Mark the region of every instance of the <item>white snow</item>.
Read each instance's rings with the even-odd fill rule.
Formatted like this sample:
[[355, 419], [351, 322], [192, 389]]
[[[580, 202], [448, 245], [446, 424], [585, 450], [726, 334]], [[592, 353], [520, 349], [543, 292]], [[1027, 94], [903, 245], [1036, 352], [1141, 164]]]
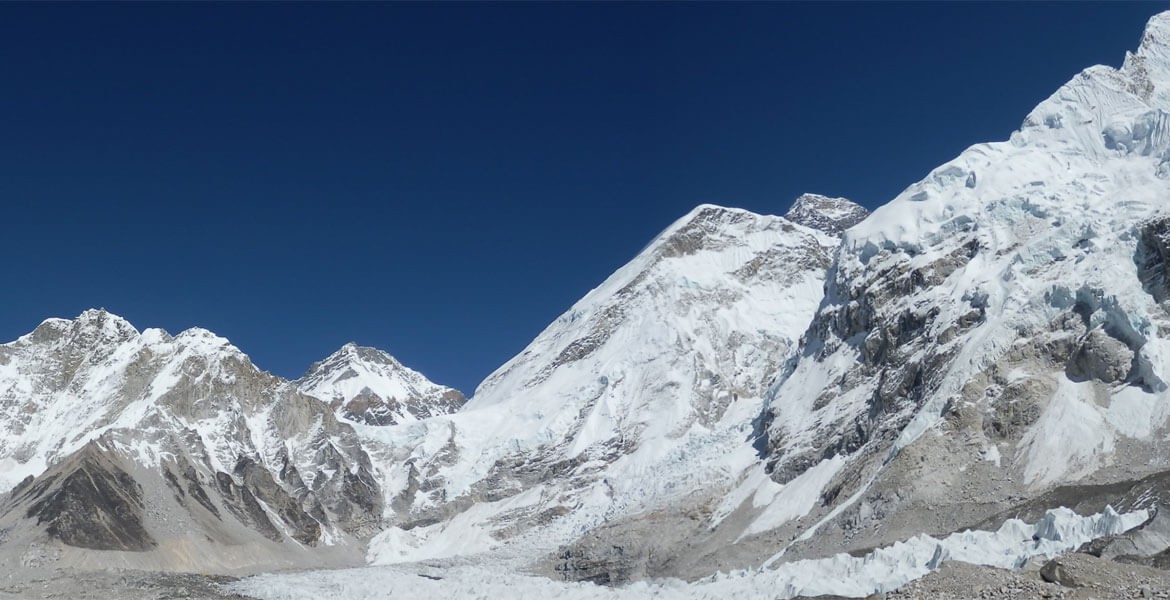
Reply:
[[1088, 382], [1074, 383], [1063, 378], [1052, 402], [1034, 427], [1030, 429], [1021, 442], [1025, 454], [1028, 459], [1025, 475], [1028, 482], [1049, 483], [1068, 475], [1074, 478], [1092, 471], [1098, 466], [1100, 457], [1110, 454], [1114, 448], [1114, 437], [1095, 401], [1093, 385]]
[[998, 467], [1002, 466], [1001, 463], [1002, 458], [998, 446], [993, 444], [984, 449], [984, 460], [994, 463]]
[[403, 365], [394, 357], [383, 351], [349, 343], [325, 359], [311, 366], [307, 373], [295, 383], [301, 392], [338, 406], [336, 413], [339, 418], [349, 418], [341, 407], [356, 398], [373, 396], [385, 403], [390, 414], [380, 415], [396, 424], [418, 421], [421, 415], [428, 416], [450, 412], [450, 404], [442, 401], [454, 389], [433, 383], [420, 373]]
[[[890, 302], [874, 320], [890, 323], [901, 312], [938, 311], [928, 335], [937, 337], [979, 304], [984, 320], [941, 347], [927, 348], [948, 361], [932, 377], [930, 392], [921, 403], [896, 416], [908, 420], [890, 451], [895, 454], [938, 425], [944, 407], [959, 398], [965, 386], [1020, 345], [1055, 331], [1055, 321], [1075, 308], [1087, 311], [1087, 325], [1125, 338], [1137, 352], [1144, 382], [1069, 381], [1062, 365], [1031, 365], [1006, 373], [1008, 382], [1033, 377], [1056, 381], [1057, 392], [1039, 403], [1042, 413], [1008, 461], [1034, 489], [1079, 478], [1112, 461], [1121, 439], [1151, 440], [1170, 418], [1170, 353], [1161, 333], [1170, 324], [1164, 311], [1140, 282], [1135, 264], [1140, 226], [1170, 211], [1170, 15], [1166, 12], [1152, 18], [1137, 52], [1128, 56], [1122, 68], [1094, 67], [1085, 70], [1034, 109], [1008, 141], [975, 145], [936, 169], [845, 233], [836, 264], [837, 281], [864, 282], [883, 272], [902, 272], [945, 263], [970, 243], [974, 254], [935, 284], [914, 287]], [[855, 379], [843, 390], [841, 380], [859, 361], [857, 344], [843, 342], [804, 356], [770, 394], [780, 453], [798, 454], [865, 414], [881, 378]], [[821, 311], [840, 309], [862, 298], [830, 296]], [[983, 456], [1000, 465], [999, 448]]]
[[[459, 552], [475, 552], [487, 545], [486, 533], [504, 529], [521, 517], [547, 510], [569, 511], [548, 525], [506, 542], [550, 550], [607, 521], [674, 503], [697, 490], [730, 490], [758, 460], [749, 442], [769, 380], [794, 350], [823, 294], [823, 271], [839, 238], [779, 218], [704, 204], [665, 229], [646, 249], [557, 319], [522, 352], [487, 378], [461, 412], [399, 427], [357, 429], [375, 453], [399, 464], [409, 460], [442, 488], [416, 497], [415, 510], [427, 509], [470, 492], [501, 463], [578, 461], [579, 465], [544, 485], [496, 480], [494, 486], [518, 485], [518, 494], [505, 501], [479, 504], [443, 525], [404, 533], [391, 531], [372, 541], [369, 556], [377, 563], [418, 560], [455, 553], [452, 535], [472, 542]], [[824, 481], [793, 484], [753, 531], [806, 513]], [[407, 476], [390, 464], [382, 480], [405, 486]], [[401, 487], [385, 490], [390, 499]], [[832, 475], [827, 466], [814, 474]], [[435, 459], [447, 452], [454, 460]]]
[[749, 525], [740, 538], [776, 528], [794, 519], [799, 518], [809, 513], [815, 505], [824, 489], [841, 468], [847, 463], [843, 456], [839, 456], [820, 462], [786, 484], [779, 486], [773, 484], [757, 492], [753, 498], [753, 506], [766, 506], [765, 510]]

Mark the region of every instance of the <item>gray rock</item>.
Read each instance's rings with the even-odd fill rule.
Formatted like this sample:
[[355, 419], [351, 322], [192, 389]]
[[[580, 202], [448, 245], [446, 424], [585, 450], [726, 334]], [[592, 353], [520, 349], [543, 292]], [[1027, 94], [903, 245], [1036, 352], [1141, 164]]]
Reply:
[[1059, 557], [1051, 560], [1042, 567], [1040, 571], [1040, 575], [1045, 581], [1058, 584], [1067, 587], [1083, 587], [1086, 585], [1084, 580], [1079, 578], [1067, 561]]

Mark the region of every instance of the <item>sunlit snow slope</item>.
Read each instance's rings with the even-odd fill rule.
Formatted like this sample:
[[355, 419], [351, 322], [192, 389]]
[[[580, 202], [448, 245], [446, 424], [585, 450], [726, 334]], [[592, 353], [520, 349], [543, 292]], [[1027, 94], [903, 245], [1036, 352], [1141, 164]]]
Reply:
[[983, 517], [988, 510], [1063, 482], [1126, 478], [1166, 468], [1170, 458], [1159, 447], [1170, 411], [1166, 381], [1170, 374], [1170, 284], [1167, 261], [1170, 237], [1170, 14], [1152, 18], [1136, 53], [1128, 54], [1121, 69], [1095, 66], [1079, 74], [1033, 110], [1009, 141], [975, 145], [941, 166], [847, 233], [828, 281], [825, 302], [813, 320], [798, 358], [770, 392], [769, 466], [772, 479], [781, 483], [829, 470], [816, 514], [827, 517], [819, 536], [810, 537], [822, 523], [815, 518], [789, 528], [808, 553], [824, 552], [813, 547], [870, 546], [922, 527], [945, 531]]
[[[362, 427], [381, 463], [393, 472], [385, 474], [388, 505], [399, 523], [372, 542], [370, 557], [380, 563], [473, 552], [505, 544], [524, 532], [527, 546], [548, 549], [608, 520], [723, 488], [757, 458], [751, 442], [767, 386], [784, 361], [793, 356], [799, 339], [821, 299], [824, 276], [839, 240], [835, 235], [779, 217], [762, 216], [741, 210], [704, 204], [669, 227], [640, 254], [562, 315], [523, 351], [485, 380], [462, 412], [385, 432]], [[866, 212], [845, 200], [821, 198], [834, 232], [857, 222]]]

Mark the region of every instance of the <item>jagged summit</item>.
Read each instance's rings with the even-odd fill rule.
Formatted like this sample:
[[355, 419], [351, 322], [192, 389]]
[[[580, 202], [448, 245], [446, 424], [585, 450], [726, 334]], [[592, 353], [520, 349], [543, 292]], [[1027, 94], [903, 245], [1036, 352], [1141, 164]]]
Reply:
[[39, 344], [50, 343], [67, 346], [75, 353], [87, 349], [95, 351], [107, 351], [131, 340], [140, 340], [145, 345], [173, 343], [197, 352], [212, 353], [223, 353], [242, 356], [242, 352], [228, 340], [203, 327], [191, 327], [173, 336], [161, 328], [148, 328], [140, 331], [126, 319], [103, 308], [92, 308], [84, 311], [73, 319], [53, 317], [46, 319], [31, 332], [15, 341], [0, 346], [13, 347], [24, 344]]
[[87, 309], [73, 319], [55, 318], [45, 319], [34, 331], [21, 338], [55, 339], [64, 336], [69, 339], [73, 339], [73, 343], [93, 344], [103, 341], [110, 342], [127, 339], [139, 335], [138, 330], [126, 320], [119, 316], [102, 309]]
[[322, 362], [344, 359], [348, 361], [388, 365], [400, 368], [405, 368], [397, 359], [385, 351], [372, 347], [359, 345], [354, 342], [348, 342], [336, 352], [318, 363], [314, 363], [313, 367]]
[[376, 348], [360, 346], [351, 342], [323, 360], [313, 364], [303, 376], [295, 382], [301, 391], [329, 403], [340, 417], [356, 423], [371, 425], [390, 425], [414, 421], [458, 410], [466, 402], [463, 394], [451, 388], [433, 383], [420, 373], [403, 365], [391, 355]]
[[[327, 404], [298, 392], [290, 382], [257, 369], [246, 356], [225, 339], [201, 328], [190, 328], [173, 337], [158, 328], [140, 332], [122, 318], [100, 309], [85, 311], [75, 319], [48, 319], [29, 334], [0, 346], [0, 493], [22, 487], [0, 511], [0, 529], [50, 537], [71, 548], [131, 550], [151, 554], [146, 563], [171, 568], [232, 570], [251, 564], [288, 564], [284, 545], [293, 539], [304, 548], [335, 545], [349, 536], [365, 536], [381, 513], [381, 495], [368, 458], [348, 425], [339, 422]], [[111, 527], [149, 530], [149, 534], [97, 539], [88, 534]], [[218, 552], [225, 547], [234, 548], [252, 563]], [[201, 550], [176, 554], [165, 549], [176, 545]], [[101, 440], [100, 457], [95, 454], [94, 440]], [[22, 519], [38, 514], [35, 524]]]
[[838, 234], [862, 221], [869, 215], [869, 211], [863, 207], [845, 198], [834, 198], [816, 194], [806, 193], [798, 197], [785, 215], [786, 219], [799, 224], [831, 234]]
[[750, 222], [772, 219], [743, 209], [726, 207], [710, 204], [701, 204], [690, 211], [667, 228], [652, 242], [639, 258], [644, 257], [658, 259], [665, 257], [689, 255], [704, 249], [711, 250], [726, 240], [719, 240], [738, 225]]
[[[720, 255], [724, 252], [749, 252], [776, 255], [791, 252], [802, 261], [810, 260], [819, 261], [841, 243], [838, 235], [800, 224], [778, 216], [758, 214], [744, 209], [705, 203], [697, 206], [665, 228], [637, 255], [581, 300], [582, 305], [619, 293], [624, 294], [634, 292], [633, 287], [653, 272], [662, 277], [663, 263], [671, 263], [681, 268], [684, 262], [702, 261], [699, 256], [719, 257], [716, 263], [731, 259]], [[703, 266], [687, 264], [685, 270], [702, 281], [720, 275], [713, 264], [704, 266], [710, 271], [702, 274]], [[567, 319], [577, 311], [571, 311], [560, 319]]]
[[643, 265], [665, 257], [689, 255], [702, 250], [716, 250], [726, 245], [731, 232], [744, 228], [792, 228], [792, 223], [807, 228], [804, 232], [813, 235], [823, 247], [836, 247], [841, 232], [865, 219], [870, 214], [866, 209], [844, 198], [834, 198], [813, 194], [803, 194], [794, 203], [784, 218], [760, 214], [745, 209], [706, 203], [698, 205], [661, 232], [626, 268]]

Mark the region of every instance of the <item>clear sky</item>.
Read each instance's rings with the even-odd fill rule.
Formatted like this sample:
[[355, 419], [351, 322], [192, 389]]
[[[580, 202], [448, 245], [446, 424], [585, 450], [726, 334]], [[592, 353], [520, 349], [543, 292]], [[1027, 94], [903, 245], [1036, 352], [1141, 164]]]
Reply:
[[263, 368], [291, 378], [347, 341], [382, 347], [433, 379], [470, 392], [482, 378], [520, 350], [548, 323], [642, 248], [654, 234], [698, 203], [712, 202], [776, 214], [804, 190], [844, 196], [874, 208], [974, 142], [1006, 139], [1031, 108], [1086, 65], [1117, 65], [1137, 45], [1145, 20], [1167, 3], [831, 4], [524, 3], [520, 4], [0, 4], [0, 339], [12, 340], [51, 316], [72, 317], [89, 307], [105, 307], [139, 326], [178, 331], [198, 324], [229, 338]]

